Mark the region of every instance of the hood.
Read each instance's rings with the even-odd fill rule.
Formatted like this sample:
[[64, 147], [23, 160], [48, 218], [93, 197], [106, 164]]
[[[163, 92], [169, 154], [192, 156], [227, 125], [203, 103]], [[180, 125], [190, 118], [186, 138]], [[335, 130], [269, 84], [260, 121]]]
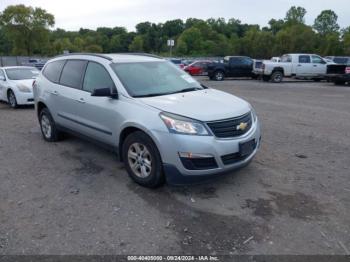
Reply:
[[236, 117], [244, 114], [250, 111], [250, 105], [245, 101], [233, 95], [214, 89], [207, 89], [203, 90], [162, 96], [144, 98], [139, 98], [143, 103], [163, 111], [187, 117], [203, 121], [212, 121]]
[[25, 79], [23, 80], [10, 80], [14, 83], [17, 84], [21, 84], [26, 86], [30, 88], [31, 89], [32, 89], [32, 85], [35, 79]]

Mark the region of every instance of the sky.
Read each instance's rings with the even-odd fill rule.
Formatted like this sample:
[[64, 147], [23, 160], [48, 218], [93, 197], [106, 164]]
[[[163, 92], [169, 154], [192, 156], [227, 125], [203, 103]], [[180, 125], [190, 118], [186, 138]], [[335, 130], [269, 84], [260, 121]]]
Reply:
[[350, 0], [250, 0], [0, 0], [0, 11], [3, 11], [8, 5], [21, 4], [44, 8], [50, 13], [54, 15], [56, 20], [55, 28], [62, 28], [66, 30], [78, 30], [82, 27], [92, 29], [99, 27], [110, 27], [121, 26], [125, 27], [130, 31], [134, 31], [136, 24], [146, 21], [157, 23], [179, 18], [185, 20], [190, 17], [205, 19], [222, 17], [226, 19], [233, 18], [240, 19], [242, 23], [255, 24], [266, 26], [271, 18], [279, 19], [284, 18], [287, 11], [293, 5], [305, 7], [307, 11], [306, 19], [306, 23], [312, 25], [314, 20], [321, 11], [327, 9], [333, 9], [338, 15], [338, 21], [341, 27], [345, 27], [350, 26]]

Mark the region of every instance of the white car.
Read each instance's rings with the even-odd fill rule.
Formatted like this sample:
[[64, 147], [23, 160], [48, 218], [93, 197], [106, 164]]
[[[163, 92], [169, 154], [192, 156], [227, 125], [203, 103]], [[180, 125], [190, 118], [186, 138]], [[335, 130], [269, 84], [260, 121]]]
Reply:
[[325, 75], [327, 71], [327, 66], [329, 63], [324, 59], [318, 55], [312, 54], [287, 54], [282, 56], [280, 62], [264, 61], [260, 71], [259, 71], [264, 81], [271, 81], [275, 83], [278, 83], [282, 81], [284, 77], [292, 77], [300, 79], [311, 79], [315, 81], [319, 81], [325, 78]]
[[32, 85], [35, 79], [39, 74], [40, 72], [37, 68], [33, 67], [15, 66], [5, 67], [0, 68], [0, 100], [8, 102], [11, 107], [14, 108], [18, 107], [18, 105], [30, 105], [34, 104], [33, 89]]

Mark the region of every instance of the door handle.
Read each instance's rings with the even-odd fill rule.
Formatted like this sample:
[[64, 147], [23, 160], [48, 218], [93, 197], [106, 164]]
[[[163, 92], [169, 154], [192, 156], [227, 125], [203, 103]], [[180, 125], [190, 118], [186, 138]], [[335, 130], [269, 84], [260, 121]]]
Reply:
[[298, 67], [301, 67], [300, 63], [299, 65], [298, 63]]
[[52, 91], [51, 94], [57, 96], [59, 95], [58, 91], [54, 90], [56, 91]]
[[315, 67], [317, 67], [317, 65], [312, 65]]
[[75, 100], [80, 103], [85, 104], [86, 103], [84, 99], [82, 98]]

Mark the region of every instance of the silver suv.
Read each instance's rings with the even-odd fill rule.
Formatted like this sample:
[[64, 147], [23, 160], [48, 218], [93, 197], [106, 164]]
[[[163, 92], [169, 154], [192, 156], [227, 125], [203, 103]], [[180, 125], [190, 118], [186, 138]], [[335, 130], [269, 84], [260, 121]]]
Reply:
[[181, 184], [198, 181], [217, 174], [239, 168], [248, 164], [257, 152], [261, 139], [259, 123], [255, 112], [248, 102], [229, 94], [203, 86], [185, 72], [166, 60], [155, 56], [144, 54], [110, 54], [106, 55], [88, 54], [71, 54], [54, 58], [48, 62], [34, 84], [34, 93], [35, 105], [43, 136], [46, 141], [52, 142], [60, 140], [62, 132], [69, 132], [91, 139], [114, 149], [125, 164], [127, 172], [134, 181], [144, 186], [155, 187], [166, 181], [171, 184]]

